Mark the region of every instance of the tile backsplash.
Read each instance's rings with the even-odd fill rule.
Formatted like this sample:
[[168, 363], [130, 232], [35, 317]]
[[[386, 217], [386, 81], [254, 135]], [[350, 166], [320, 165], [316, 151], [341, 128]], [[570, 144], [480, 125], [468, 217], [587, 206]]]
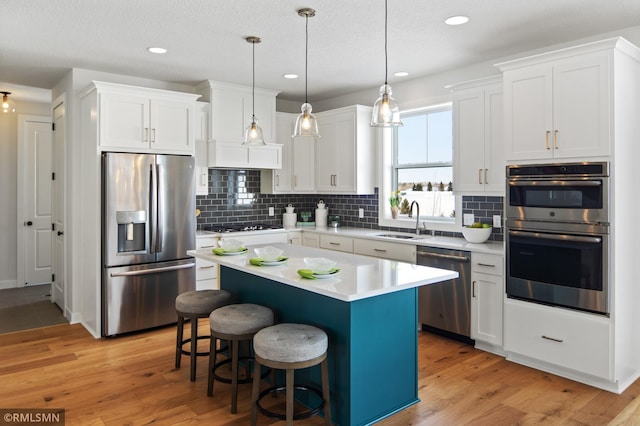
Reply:
[[[254, 222], [273, 224], [281, 224], [285, 206], [291, 204], [296, 207], [296, 212], [309, 211], [314, 212], [318, 201], [323, 200], [329, 209], [329, 215], [341, 215], [341, 225], [351, 227], [405, 231], [407, 230], [378, 226], [378, 194], [368, 195], [300, 194], [260, 194], [260, 170], [235, 170], [209, 169], [209, 195], [196, 197], [196, 207], [202, 212], [197, 220], [198, 230], [207, 224]], [[493, 216], [497, 214], [503, 216], [503, 197], [479, 196], [463, 196], [463, 213], [473, 213], [477, 221], [485, 222], [491, 224]], [[491, 240], [503, 241], [503, 228], [493, 230]], [[435, 235], [462, 236], [458, 233], [437, 232]], [[364, 211], [364, 218], [358, 218], [358, 212], [361, 207]], [[274, 207], [275, 215], [269, 217], [269, 207]]]

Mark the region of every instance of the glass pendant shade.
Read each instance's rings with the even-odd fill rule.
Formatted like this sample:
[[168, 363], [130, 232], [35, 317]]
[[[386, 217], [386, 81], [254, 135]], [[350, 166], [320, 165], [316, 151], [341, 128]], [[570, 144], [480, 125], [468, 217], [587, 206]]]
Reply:
[[301, 114], [297, 118], [294, 131], [293, 137], [302, 136], [320, 137], [319, 134], [317, 121], [315, 117], [312, 113], [312, 106], [308, 103], [304, 103], [301, 108]]
[[385, 127], [402, 126], [403, 124], [400, 119], [400, 111], [395, 99], [391, 96], [392, 92], [391, 86], [385, 84], [380, 87], [380, 95], [373, 106], [372, 119], [370, 125], [373, 127]]
[[245, 134], [244, 145], [267, 145], [264, 141], [262, 129], [258, 126], [256, 117], [252, 115], [252, 121], [246, 130]]
[[8, 99], [8, 95], [12, 93], [10, 92], [0, 92], [3, 96], [2, 97], [2, 113], [5, 114], [14, 113], [16, 109], [15, 104], [14, 102]]

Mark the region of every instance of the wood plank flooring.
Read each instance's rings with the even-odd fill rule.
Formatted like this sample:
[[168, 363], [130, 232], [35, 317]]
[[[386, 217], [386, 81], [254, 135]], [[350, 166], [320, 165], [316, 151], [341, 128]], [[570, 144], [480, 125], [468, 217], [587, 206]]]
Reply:
[[[213, 398], [206, 397], [206, 358], [199, 358], [196, 382], [189, 382], [189, 359], [183, 358], [182, 369], [174, 369], [175, 326], [138, 334], [108, 339], [93, 339], [80, 324], [55, 326], [0, 335], [0, 408], [65, 408], [67, 425], [166, 425], [187, 424], [234, 425], [249, 424], [250, 385], [241, 385], [237, 415], [230, 415], [230, 385], [216, 384]], [[419, 393], [421, 402], [381, 421], [379, 425], [627, 425], [640, 425], [640, 381], [635, 383], [620, 396], [519, 365], [466, 345], [424, 332], [419, 333]], [[384, 376], [393, 374], [393, 365], [387, 370], [371, 380], [384, 386]], [[323, 420], [317, 417], [295, 423], [302, 425], [321, 425]], [[259, 416], [259, 425], [284, 424]], [[199, 330], [205, 334], [208, 326], [203, 320]], [[276, 398], [275, 405], [285, 398]]]

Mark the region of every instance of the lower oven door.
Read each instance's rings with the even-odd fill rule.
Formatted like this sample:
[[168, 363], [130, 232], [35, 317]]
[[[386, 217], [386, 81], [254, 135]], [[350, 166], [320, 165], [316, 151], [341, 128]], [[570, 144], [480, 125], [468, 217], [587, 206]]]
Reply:
[[[534, 227], [525, 226], [507, 227], [507, 276], [506, 289], [508, 297], [522, 299], [535, 302], [593, 312], [607, 315], [609, 311], [608, 268], [608, 232], [604, 232], [602, 227], [597, 227], [599, 232], [593, 232], [594, 227], [554, 223], [547, 226], [537, 222]], [[589, 228], [592, 232], [583, 232]], [[567, 231], [558, 229], [564, 227]], [[608, 226], [603, 228], [608, 231]]]

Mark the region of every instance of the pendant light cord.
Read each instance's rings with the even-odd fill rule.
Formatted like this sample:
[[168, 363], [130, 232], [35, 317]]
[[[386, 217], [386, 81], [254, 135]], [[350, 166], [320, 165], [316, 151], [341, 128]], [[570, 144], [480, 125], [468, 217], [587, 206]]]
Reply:
[[385, 40], [384, 44], [385, 64], [385, 80], [384, 82], [387, 86], [388, 68], [387, 47], [387, 0], [385, 0], [385, 27], [384, 34]]
[[252, 122], [256, 123], [255, 122], [255, 42], [256, 41], [252, 42]]
[[305, 29], [305, 103], [308, 103], [308, 20], [309, 16], [305, 14], [305, 22], [306, 20]]

